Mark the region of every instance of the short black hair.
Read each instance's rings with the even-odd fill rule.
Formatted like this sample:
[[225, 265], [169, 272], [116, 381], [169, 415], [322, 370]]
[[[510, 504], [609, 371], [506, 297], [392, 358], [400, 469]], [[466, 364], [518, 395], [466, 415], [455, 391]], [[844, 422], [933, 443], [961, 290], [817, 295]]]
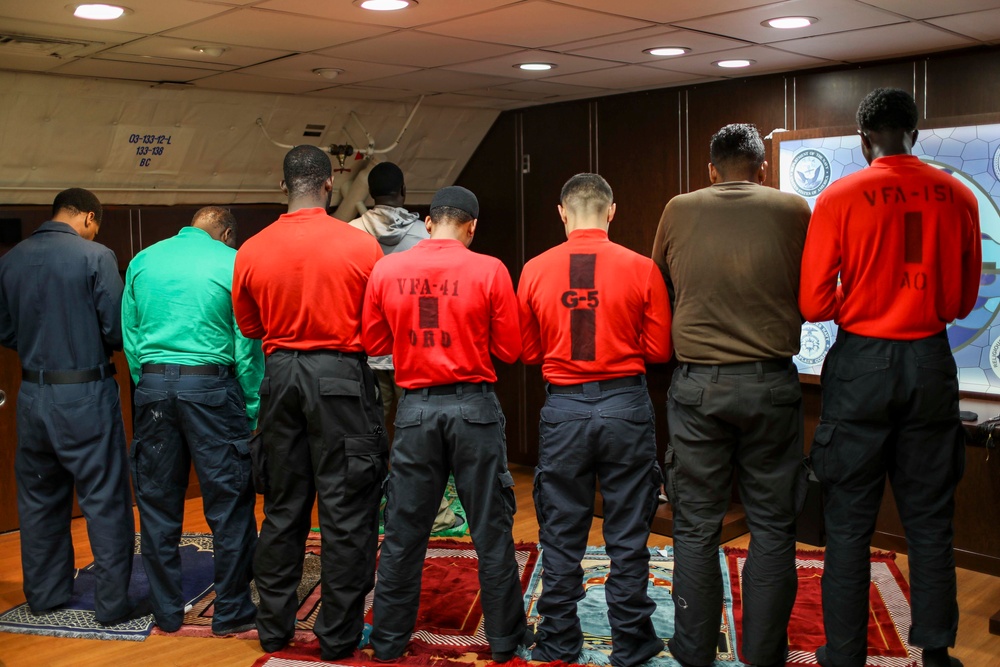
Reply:
[[919, 117], [919, 113], [913, 96], [905, 90], [892, 88], [876, 88], [863, 99], [858, 108], [856, 118], [858, 126], [861, 130], [875, 132], [885, 130], [901, 130], [907, 132], [916, 130]]
[[332, 176], [332, 165], [328, 156], [322, 149], [311, 145], [300, 145], [293, 148], [286, 154], [283, 164], [283, 177], [290, 196], [314, 195], [321, 189], [324, 182]]
[[70, 188], [59, 193], [53, 201], [52, 212], [53, 218], [61, 210], [67, 210], [76, 213], [86, 213], [93, 212], [95, 220], [100, 225], [103, 212], [101, 203], [93, 193], [83, 188]]
[[369, 173], [368, 178], [369, 193], [373, 197], [379, 197], [397, 195], [401, 195], [404, 182], [404, 176], [402, 171], [396, 164], [389, 162], [383, 162], [374, 166]]
[[474, 220], [473, 216], [468, 212], [458, 208], [450, 206], [437, 206], [429, 210], [430, 216], [434, 224], [439, 224], [443, 222], [449, 222], [455, 224], [464, 224]]
[[743, 169], [748, 171], [757, 169], [762, 165], [765, 159], [765, 150], [763, 142], [755, 125], [743, 123], [735, 123], [724, 126], [712, 136], [710, 144], [710, 161], [720, 172], [728, 172]]
[[580, 173], [570, 178], [564, 185], [561, 191], [560, 200], [563, 207], [570, 208], [581, 213], [599, 214], [607, 210], [613, 201], [613, 192], [611, 187], [603, 177], [595, 173]]

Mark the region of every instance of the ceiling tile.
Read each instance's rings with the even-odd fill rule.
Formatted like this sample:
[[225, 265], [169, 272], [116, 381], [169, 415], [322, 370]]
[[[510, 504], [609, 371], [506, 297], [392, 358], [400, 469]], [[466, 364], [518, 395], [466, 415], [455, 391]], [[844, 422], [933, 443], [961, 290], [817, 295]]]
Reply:
[[[664, 59], [645, 66], [656, 67], [678, 72], [683, 72], [705, 76], [725, 78], [742, 78], [770, 72], [794, 70], [833, 64], [826, 60], [784, 52], [764, 46], [751, 46], [732, 50]], [[751, 67], [735, 69], [723, 69], [711, 63], [728, 59], [748, 59], [756, 61]]]
[[[545, 77], [613, 67], [617, 63], [546, 51], [532, 51], [528, 50], [480, 61], [455, 65], [444, 68], [450, 71], [460, 71], [531, 80]], [[555, 64], [557, 69], [544, 72], [519, 70], [516, 65], [527, 62], [545, 62]]]
[[629, 63], [645, 63], [667, 61], [671, 58], [656, 57], [643, 52], [646, 49], [665, 46], [678, 46], [690, 48], [693, 53], [704, 53], [736, 48], [747, 44], [741, 41], [723, 38], [708, 34], [685, 30], [667, 30], [654, 35], [648, 35], [641, 38], [586, 48], [575, 48], [568, 51], [577, 55]]
[[[313, 54], [299, 54], [242, 69], [241, 73], [256, 76], [299, 80], [322, 84], [313, 87], [318, 88], [343, 85], [392, 76], [414, 71], [416, 68], [365, 62], [358, 60], [349, 60]], [[312, 71], [321, 68], [334, 68], [344, 70], [335, 79], [329, 80], [323, 78]]]
[[234, 72], [226, 72], [196, 81], [195, 85], [201, 88], [236, 91], [270, 93], [301, 94], [329, 87], [329, 82], [321, 81], [319, 83], [306, 81], [255, 76]]
[[361, 23], [407, 28], [479, 13], [506, 5], [515, 4], [521, 0], [422, 0], [415, 6], [399, 11], [372, 11], [363, 9], [355, 5], [349, 0], [342, 0], [338, 2], [316, 2], [316, 0], [265, 0], [258, 7], [278, 10], [313, 17], [319, 17]]
[[441, 107], [452, 107], [485, 108], [503, 110], [518, 108], [532, 104], [530, 101], [518, 99], [503, 99], [479, 96], [462, 93], [446, 93], [429, 97], [424, 101], [428, 106]]
[[350, 85], [352, 86], [337, 86], [307, 93], [308, 97], [319, 97], [341, 99], [380, 100], [403, 100], [415, 102], [421, 94], [414, 91], [398, 88], [392, 89]]
[[20, 35], [55, 38], [100, 43], [101, 46], [116, 45], [142, 38], [143, 34], [73, 25], [65, 25], [15, 19], [4, 18], [4, 13], [0, 9], [0, 18], [2, 22], [0, 32]]
[[954, 48], [974, 44], [969, 39], [917, 23], [900, 24], [781, 42], [772, 46], [778, 49], [795, 53], [842, 61], [853, 62]]
[[391, 28], [331, 21], [252, 8], [236, 10], [221, 17], [214, 18], [168, 32], [168, 36], [210, 42], [223, 36], [231, 43], [246, 46], [301, 52], [315, 50], [390, 32]]
[[655, 87], [665, 87], [701, 78], [700, 76], [689, 73], [668, 71], [663, 69], [646, 67], [634, 65], [620, 67], [560, 76], [550, 77], [546, 81], [599, 88], [618, 90], [625, 90]]
[[[751, 9], [680, 22], [679, 26], [757, 43], [767, 43], [795, 38], [824, 34], [901, 22], [902, 18], [853, 0], [789, 0]], [[780, 30], [761, 25], [762, 21], [783, 16], [812, 16], [820, 20], [805, 28], [791, 30]]]
[[[221, 65], [243, 67], [290, 55], [290, 52], [241, 46], [233, 46], [214, 40], [206, 42], [194, 40], [152, 36], [111, 49], [107, 53], [166, 59], [187, 60], [199, 66]], [[205, 55], [195, 51], [193, 47], [201, 45], [222, 46], [227, 49], [221, 56], [215, 57]]]
[[612, 4], [605, 0], [555, 0], [561, 4], [570, 4], [574, 6], [606, 12], [610, 10], [615, 14], [661, 23], [669, 23], [687, 19], [722, 13], [767, 4], [765, 0], [616, 0]]
[[436, 67], [492, 57], [517, 51], [519, 47], [514, 47], [459, 39], [414, 31], [406, 30], [380, 36], [346, 45], [337, 46], [318, 52], [323, 54], [373, 62], [421, 67]]
[[156, 33], [227, 12], [234, 8], [224, 5], [212, 5], [186, 0], [130, 0], [122, 3], [133, 11], [111, 21], [97, 21], [77, 18], [71, 12], [76, 3], [65, 0], [9, 0], [0, 4], [0, 16], [85, 28], [121, 30], [127, 32]]
[[162, 58], [150, 56], [142, 56], [104, 51], [100, 56], [101, 60], [117, 61], [130, 63], [164, 65], [166, 66], [187, 68], [192, 67], [213, 71], [229, 71], [236, 68], [234, 66], [213, 62], [193, 62], [185, 60], [168, 58]]
[[455, 37], [530, 47], [539, 47], [573, 41], [645, 27], [647, 23], [631, 19], [532, 0], [470, 17], [453, 20], [422, 27], [423, 31]]
[[211, 70], [182, 67], [175, 67], [153, 64], [123, 62], [96, 58], [87, 58], [68, 63], [57, 70], [58, 73], [79, 76], [86, 76], [115, 79], [124, 79], [140, 81], [159, 82], [163, 81], [180, 82], [191, 81], [210, 76], [217, 73]]
[[376, 80], [368, 82], [368, 86], [393, 88], [398, 86], [410, 90], [415, 90], [424, 93], [437, 93], [454, 92], [471, 88], [478, 88], [502, 84], [517, 80], [512, 77], [489, 76], [480, 74], [433, 69], [435, 70], [421, 70], [409, 73]]
[[1000, 40], [1000, 9], [993, 9], [988, 11], [976, 12], [934, 19], [930, 19], [928, 22], [946, 29], [986, 42], [995, 42]]
[[49, 56], [25, 55], [27, 56], [6, 54], [0, 60], [0, 68], [13, 71], [41, 72], [50, 71], [65, 64], [67, 60]]
[[560, 97], [567, 96], [596, 96], [606, 93], [603, 89], [591, 86], [572, 85], [546, 80], [524, 81], [501, 86], [509, 91], [546, 94], [551, 97], [556, 96]]
[[866, 4], [871, 5], [909, 17], [919, 19], [923, 19], [998, 8], [997, 0], [863, 0]]

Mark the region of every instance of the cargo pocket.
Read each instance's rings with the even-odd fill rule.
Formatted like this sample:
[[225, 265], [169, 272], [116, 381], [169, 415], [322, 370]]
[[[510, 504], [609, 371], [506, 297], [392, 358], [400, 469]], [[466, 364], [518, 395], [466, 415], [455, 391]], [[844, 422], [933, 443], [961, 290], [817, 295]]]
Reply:
[[545, 406], [540, 410], [539, 431], [539, 450], [538, 454], [539, 466], [544, 468], [549, 466], [549, 461], [565, 460], [567, 456], [582, 456], [576, 444], [583, 439], [586, 426], [592, 415], [590, 411], [570, 410]]
[[514, 491], [514, 480], [511, 473], [506, 469], [497, 474], [500, 495], [504, 506], [505, 516], [510, 520], [511, 526], [513, 522], [513, 517], [516, 513], [517, 509], [516, 498]]
[[610, 440], [615, 441], [618, 450], [625, 447], [635, 451], [648, 447], [651, 452], [655, 452], [655, 439], [652, 409], [647, 404], [631, 407], [603, 410], [599, 411], [600, 416], [612, 422], [606, 432]]
[[703, 389], [692, 384], [688, 384], [682, 380], [675, 380], [671, 385], [668, 394], [668, 402], [673, 401], [678, 404], [688, 406], [700, 406], [702, 403]]
[[675, 469], [675, 453], [673, 448], [668, 441], [667, 450], [664, 456], [664, 464], [662, 473], [664, 480], [663, 486], [669, 502], [673, 506], [678, 505], [678, 495], [676, 490]]
[[395, 428], [407, 428], [421, 425], [422, 420], [422, 410], [418, 408], [410, 408], [398, 407], [394, 422]]
[[268, 454], [263, 442], [263, 438], [260, 432], [251, 437], [247, 444], [247, 448], [251, 459], [251, 464], [252, 476], [254, 488], [257, 494], [264, 494], [268, 493], [270, 489], [269, 485]]
[[347, 468], [345, 487], [350, 494], [367, 492], [367, 490], [380, 491], [385, 475], [385, 463], [388, 451], [388, 443], [384, 431], [372, 434], [344, 436], [344, 443]]
[[243, 439], [235, 439], [230, 443], [234, 451], [234, 480], [236, 484], [236, 488], [241, 492], [246, 489], [252, 477], [252, 461], [249, 448], [249, 438]]
[[660, 490], [664, 480], [662, 472], [658, 463], [654, 460], [652, 463], [652, 469], [650, 473], [651, 483], [650, 493], [651, 497], [647, 519], [647, 524], [651, 527], [659, 507], [659, 502]]
[[824, 483], [836, 483], [838, 475], [838, 467], [835, 463], [830, 447], [836, 427], [835, 423], [821, 421], [817, 427], [809, 454], [809, 458], [812, 464], [812, 469], [817, 479]]
[[771, 388], [770, 392], [772, 405], [776, 406], [789, 405], [794, 405], [798, 403], [802, 400], [802, 391], [801, 386], [797, 380], [794, 383], [782, 386]]
[[888, 357], [866, 356], [846, 356], [842, 354], [833, 360], [833, 378], [827, 378], [832, 391], [824, 391], [824, 410], [829, 407], [828, 414], [833, 418], [838, 418], [843, 414], [850, 414], [853, 420], [862, 421], [869, 419], [883, 419], [885, 415], [885, 406], [888, 389], [887, 370], [890, 365]]

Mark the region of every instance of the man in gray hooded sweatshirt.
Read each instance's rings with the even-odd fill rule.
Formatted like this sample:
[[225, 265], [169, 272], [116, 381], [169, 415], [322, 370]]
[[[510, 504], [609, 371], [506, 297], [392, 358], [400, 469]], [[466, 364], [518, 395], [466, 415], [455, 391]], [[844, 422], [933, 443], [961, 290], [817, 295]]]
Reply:
[[[368, 179], [369, 192], [374, 201], [374, 206], [349, 224], [370, 234], [379, 242], [385, 255], [410, 249], [420, 241], [430, 237], [418, 213], [410, 212], [401, 207], [405, 200], [406, 190], [403, 173], [395, 163], [383, 162], [374, 166], [369, 172]], [[379, 383], [386, 425], [389, 424], [393, 406], [401, 397], [402, 389], [395, 384], [392, 355], [369, 357], [368, 362]], [[443, 498], [431, 532], [437, 532], [461, 525], [462, 521], [450, 508], [447, 498]]]

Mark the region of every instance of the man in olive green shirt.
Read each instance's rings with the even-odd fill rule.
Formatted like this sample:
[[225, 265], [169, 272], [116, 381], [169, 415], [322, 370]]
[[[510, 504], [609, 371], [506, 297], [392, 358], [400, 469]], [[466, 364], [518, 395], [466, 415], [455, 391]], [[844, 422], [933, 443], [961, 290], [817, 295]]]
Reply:
[[130, 453], [132, 475], [141, 528], [141, 550], [156, 624], [167, 633], [180, 629], [184, 614], [179, 549], [185, 494], [192, 460], [200, 482], [206, 518], [214, 536], [215, 604], [211, 631], [219, 636], [253, 629], [256, 610], [250, 597], [251, 566], [257, 535], [248, 441], [259, 411], [259, 389], [263, 373], [263, 356], [259, 341], [244, 339], [235, 323], [231, 293], [235, 255], [235, 219], [228, 210], [208, 206], [195, 213], [191, 226], [139, 253], [128, 266], [122, 309], [124, 349], [135, 384], [134, 437]]

